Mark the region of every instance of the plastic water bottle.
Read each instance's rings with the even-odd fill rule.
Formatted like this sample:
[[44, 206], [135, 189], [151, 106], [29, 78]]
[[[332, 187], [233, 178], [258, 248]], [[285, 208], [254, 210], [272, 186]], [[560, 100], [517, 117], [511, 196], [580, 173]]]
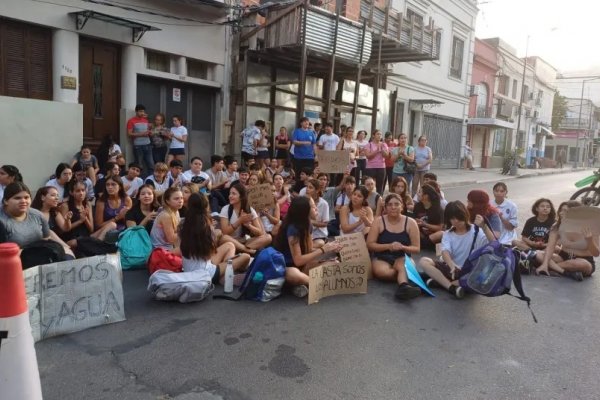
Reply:
[[233, 263], [231, 259], [230, 258], [227, 262], [225, 274], [224, 289], [224, 293], [232, 293], [233, 291], [233, 277], [234, 279]]
[[258, 293], [259, 290], [264, 277], [263, 273], [259, 271], [258, 270], [253, 276], [251, 281], [250, 282], [246, 291], [245, 297], [248, 299], [254, 299]]

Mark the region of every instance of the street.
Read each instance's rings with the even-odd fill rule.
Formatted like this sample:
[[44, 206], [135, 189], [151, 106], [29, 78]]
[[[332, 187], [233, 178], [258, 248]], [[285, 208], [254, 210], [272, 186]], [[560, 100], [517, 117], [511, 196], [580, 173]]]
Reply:
[[[471, 296], [459, 301], [437, 288], [437, 298], [421, 297], [403, 304], [393, 298], [396, 284], [370, 281], [367, 295], [329, 297], [311, 306], [289, 294], [267, 304], [210, 299], [194, 304], [163, 303], [152, 300], [146, 290], [147, 275], [145, 271], [124, 272], [125, 306], [127, 321], [39, 342], [36, 347], [44, 395], [46, 400], [147, 399], [209, 400], [227, 399], [597, 399], [600, 384], [597, 380], [600, 352], [594, 341], [600, 328], [600, 301], [595, 297], [600, 285], [597, 276], [579, 283], [566, 278], [524, 277], [524, 287], [539, 322], [535, 324], [525, 303], [509, 296], [494, 298]], [[556, 207], [576, 190], [574, 182], [588, 175], [590, 171], [508, 180], [509, 196], [518, 205], [520, 228], [531, 215], [531, 204], [539, 197], [549, 197]], [[491, 194], [493, 184], [457, 187], [445, 190], [447, 200], [465, 200], [469, 189], [484, 188]]]

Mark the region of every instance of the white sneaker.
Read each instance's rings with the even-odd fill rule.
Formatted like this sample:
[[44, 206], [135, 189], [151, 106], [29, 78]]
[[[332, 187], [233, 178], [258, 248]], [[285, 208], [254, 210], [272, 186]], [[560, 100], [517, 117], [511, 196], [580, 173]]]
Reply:
[[293, 288], [293, 294], [297, 297], [302, 298], [307, 296], [308, 294], [308, 287], [305, 285], [298, 285]]

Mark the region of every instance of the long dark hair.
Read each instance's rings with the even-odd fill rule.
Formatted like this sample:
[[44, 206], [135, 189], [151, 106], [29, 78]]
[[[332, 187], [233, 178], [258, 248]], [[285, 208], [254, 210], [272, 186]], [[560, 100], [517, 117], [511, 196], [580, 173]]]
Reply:
[[82, 182], [74, 180], [71, 184], [69, 190], [68, 205], [69, 211], [74, 211], [76, 208], [75, 204], [75, 200], [73, 194], [77, 186], [81, 185], [84, 189], [86, 191], [86, 195], [83, 200], [82, 205], [86, 208], [88, 204], [87, 197], [87, 189], [86, 185]]
[[182, 256], [189, 259], [209, 259], [211, 255], [216, 252], [216, 246], [211, 226], [208, 208], [208, 200], [204, 194], [197, 193], [193, 193], [188, 200], [188, 206], [185, 218], [179, 230], [180, 246]]
[[465, 222], [467, 230], [467, 232], [470, 228], [470, 224], [471, 220], [469, 211], [465, 205], [460, 201], [452, 201], [447, 204], [444, 211], [444, 222], [447, 229], [453, 229], [450, 219], [456, 219]]
[[289, 226], [294, 226], [298, 233], [297, 237], [303, 254], [307, 253], [309, 249], [309, 243], [311, 239], [311, 232], [312, 228], [310, 220], [311, 204], [309, 198], [302, 196], [293, 199], [279, 231], [274, 241], [274, 247], [280, 251], [288, 247], [288, 236], [287, 232]]
[[[30, 207], [41, 211], [43, 207], [43, 202], [42, 197], [48, 195], [49, 191], [52, 189], [56, 190], [56, 188], [52, 186], [45, 186], [38, 189]], [[56, 211], [56, 208], [54, 208], [50, 210], [51, 215], [52, 214]]]
[[[127, 196], [123, 183], [121, 179], [118, 175], [112, 175], [108, 177], [107, 177], [105, 181], [105, 183], [109, 181], [109, 180], [114, 182], [118, 184], [119, 187], [118, 196], [121, 200], [124, 200]], [[109, 195], [106, 189], [105, 189], [100, 200], [106, 202], [108, 201]]]
[[[369, 193], [368, 189], [364, 186], [360, 186], [356, 188], [355, 188], [353, 192], [359, 191], [363, 197], [363, 202], [361, 206], [362, 207], [368, 206], [368, 199]], [[352, 201], [350, 200], [348, 205], [350, 212], [354, 211]]]
[[1, 169], [10, 177], [14, 178], [14, 182], [23, 182], [23, 179], [21, 174], [19, 170], [16, 166], [12, 165], [2, 165], [0, 168]]
[[561, 203], [558, 208], [557, 214], [557, 218], [555, 223], [552, 227], [553, 230], [558, 230], [560, 226], [562, 221], [561, 220], [560, 212], [563, 207], [566, 206], [570, 209], [571, 208], [580, 207], [584, 205], [579, 201], [575, 200], [570, 200]]
[[553, 204], [551, 200], [546, 198], [540, 198], [533, 203], [532, 208], [532, 214], [537, 217], [538, 217], [538, 213], [537, 209], [541, 204], [545, 202], [549, 204], [550, 206], [550, 212], [548, 216], [548, 218], [551, 222], [556, 220], [556, 211]]
[[239, 183], [237, 183], [231, 187], [231, 189], [235, 189], [238, 193], [240, 198], [240, 210], [246, 213], [250, 213], [250, 207], [248, 203], [247, 192], [245, 186]]
[[156, 211], [159, 207], [159, 202], [155, 192], [155, 190], [153, 186], [149, 184], [144, 184], [138, 188], [137, 194], [135, 198], [135, 207], [141, 208], [140, 196], [142, 189], [148, 189], [152, 191], [153, 197], [153, 201], [151, 205], [151, 207], [152, 211]]
[[422, 194], [428, 196], [430, 202], [435, 209], [441, 209], [440, 200], [440, 195], [433, 186], [429, 184], [426, 184], [422, 186], [421, 191], [422, 189]]

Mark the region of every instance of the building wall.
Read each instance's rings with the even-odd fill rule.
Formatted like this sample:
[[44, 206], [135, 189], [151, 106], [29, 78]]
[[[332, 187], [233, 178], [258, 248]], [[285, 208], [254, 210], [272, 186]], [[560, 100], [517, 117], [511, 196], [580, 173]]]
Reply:
[[[498, 69], [497, 64], [497, 57], [496, 50], [491, 46], [477, 38], [474, 45], [473, 65], [471, 85], [476, 85], [485, 84], [487, 87], [487, 101], [488, 109], [491, 110], [493, 105], [494, 93], [496, 77], [496, 73]], [[469, 117], [475, 117], [477, 110], [478, 96], [471, 96], [469, 108]]]
[[82, 144], [81, 128], [82, 118], [82, 106], [78, 104], [72, 104], [48, 101], [0, 96], [0, 118], [3, 122], [2, 146], [0, 146], [0, 159], [2, 164], [11, 164], [17, 166], [20, 170], [26, 183], [32, 191], [43, 185], [54, 172], [57, 164], [61, 162], [70, 161]]

